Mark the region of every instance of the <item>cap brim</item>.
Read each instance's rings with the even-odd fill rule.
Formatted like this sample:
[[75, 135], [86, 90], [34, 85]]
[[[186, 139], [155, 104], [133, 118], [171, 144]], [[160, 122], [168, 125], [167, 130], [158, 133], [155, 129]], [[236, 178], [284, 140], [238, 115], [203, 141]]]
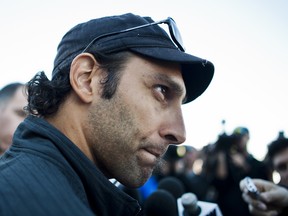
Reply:
[[206, 60], [186, 53], [176, 49], [167, 48], [163, 47], [134, 47], [129, 49], [139, 54], [150, 57], [155, 59], [174, 62], [180, 63], [182, 68], [182, 73], [186, 89], [187, 95], [187, 99], [185, 103], [191, 102], [202, 94], [206, 90], [210, 83], [213, 77], [214, 73], [214, 65], [210, 62]]

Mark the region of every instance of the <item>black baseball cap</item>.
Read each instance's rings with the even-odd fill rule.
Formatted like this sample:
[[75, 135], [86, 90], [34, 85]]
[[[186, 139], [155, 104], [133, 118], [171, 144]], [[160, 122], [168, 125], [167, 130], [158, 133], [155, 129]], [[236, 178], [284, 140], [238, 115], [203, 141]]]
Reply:
[[[185, 53], [182, 47], [179, 49], [165, 30], [158, 25], [149, 25], [154, 22], [150, 17], [143, 17], [130, 13], [114, 16], [109, 16], [91, 20], [77, 25], [67, 32], [63, 37], [58, 47], [56, 57], [54, 61], [54, 68], [52, 74], [52, 78], [60, 71], [64, 68], [70, 67], [72, 62], [75, 57], [84, 51], [89, 53], [98, 52], [105, 54], [110, 54], [123, 51], [128, 51], [155, 59], [172, 62], [180, 63], [187, 94], [187, 100], [184, 102], [187, 103], [195, 99], [203, 93], [209, 85], [212, 79], [214, 72], [214, 66], [210, 61]], [[135, 28], [135, 30], [123, 31], [132, 28], [145, 25], [149, 26], [145, 27]]]

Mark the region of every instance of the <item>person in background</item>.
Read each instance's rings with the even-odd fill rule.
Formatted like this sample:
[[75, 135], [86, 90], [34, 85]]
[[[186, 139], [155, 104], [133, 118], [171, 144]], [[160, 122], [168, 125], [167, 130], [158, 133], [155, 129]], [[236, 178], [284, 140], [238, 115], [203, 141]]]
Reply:
[[[183, 183], [186, 194], [187, 193], [190, 192], [195, 194], [198, 200], [203, 201], [210, 201], [208, 191], [209, 193], [209, 186], [206, 177], [201, 175], [201, 171], [199, 170], [199, 174], [193, 170], [197, 167], [195, 167], [194, 164], [197, 159], [199, 159], [202, 161], [201, 157], [202, 153], [195, 148], [191, 146], [186, 145], [185, 148], [185, 153], [181, 159], [183, 165], [182, 171], [178, 173], [179, 174], [175, 176]], [[199, 164], [198, 165], [198, 170], [199, 168], [200, 170]], [[177, 147], [181, 147], [183, 146], [179, 146]]]
[[225, 134], [221, 134], [216, 142], [206, 147], [206, 159], [203, 165], [203, 175], [206, 176], [210, 188], [208, 193], [213, 195], [214, 200], [219, 206], [224, 216], [225, 215], [231, 215], [236, 216], [249, 215], [248, 207], [242, 198], [242, 194], [239, 188], [239, 183], [244, 177], [249, 176], [256, 178], [268, 179], [268, 171], [266, 166], [263, 162], [256, 159], [247, 151], [247, 146], [250, 136], [248, 129], [244, 127], [238, 127], [229, 135]]
[[27, 105], [27, 98], [24, 93], [24, 85], [21, 83], [10, 83], [2, 88], [0, 91], [0, 155], [4, 153], [8, 149], [12, 143], [12, 137], [18, 125], [23, 121], [26, 116], [26, 113], [23, 108]]
[[194, 175], [193, 166], [194, 166], [194, 162], [198, 159], [199, 155], [200, 154], [198, 150], [192, 146], [187, 145], [185, 146], [185, 150], [186, 150], [183, 158], [184, 166], [184, 172], [188, 175]]
[[233, 130], [232, 136], [235, 137], [235, 144], [232, 148], [232, 151], [230, 155], [231, 157], [232, 162], [235, 166], [239, 168], [240, 173], [238, 174], [247, 175], [257, 178], [266, 179], [266, 181], [269, 177], [269, 175], [268, 168], [265, 163], [256, 159], [253, 155], [248, 152], [248, 144], [250, 139], [250, 135], [249, 130], [245, 127], [238, 127]]
[[272, 173], [274, 171], [278, 172], [280, 176], [280, 180], [279, 184], [288, 187], [288, 139], [283, 136], [279, 136], [276, 140], [272, 141], [268, 146], [268, 151], [266, 156], [265, 159], [268, 163], [272, 169]]
[[245, 184], [245, 179], [240, 181], [240, 188], [242, 192], [242, 196], [245, 202], [248, 204], [250, 213], [256, 216], [288, 216], [288, 192], [287, 188], [282, 187], [275, 184], [269, 181], [261, 179], [252, 179], [259, 192], [259, 196], [257, 198], [252, 196], [249, 194]]
[[[141, 215], [141, 209], [137, 201], [128, 195], [110, 181], [114, 179], [126, 187], [137, 188], [144, 184], [161, 161], [164, 154], [170, 144], [178, 145], [185, 141], [186, 134], [181, 105], [191, 102], [204, 92], [213, 78], [214, 67], [211, 62], [186, 53], [175, 21], [171, 18], [156, 22], [151, 18], [128, 13], [120, 15], [102, 17], [78, 24], [64, 35], [58, 47], [51, 80], [42, 71], [36, 75], [27, 83], [29, 116], [20, 124], [15, 133], [12, 146], [0, 159], [0, 215], [59, 215], [63, 216], [122, 215]], [[167, 24], [169, 32], [160, 27]]]

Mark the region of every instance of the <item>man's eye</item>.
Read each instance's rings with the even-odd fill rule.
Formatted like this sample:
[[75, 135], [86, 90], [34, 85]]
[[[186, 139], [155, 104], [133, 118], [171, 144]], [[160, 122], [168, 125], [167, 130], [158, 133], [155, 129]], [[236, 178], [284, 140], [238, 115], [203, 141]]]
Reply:
[[167, 92], [167, 87], [161, 85], [157, 85], [159, 86], [156, 86], [156, 90], [160, 92], [165, 95]]
[[168, 88], [165, 86], [161, 85], [157, 85], [155, 88], [157, 94], [157, 98], [161, 100], [165, 100], [167, 96], [168, 92]]

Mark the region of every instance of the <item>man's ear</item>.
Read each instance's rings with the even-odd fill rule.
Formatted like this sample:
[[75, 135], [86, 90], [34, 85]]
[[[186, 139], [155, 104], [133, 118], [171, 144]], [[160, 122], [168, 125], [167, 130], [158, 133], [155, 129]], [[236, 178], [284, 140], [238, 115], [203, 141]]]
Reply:
[[99, 65], [94, 56], [88, 53], [82, 53], [75, 57], [73, 61], [72, 62], [70, 70], [70, 82], [72, 87], [79, 98], [81, 100], [85, 103], [90, 103], [93, 99], [93, 94], [101, 92], [95, 88], [100, 88], [97, 84], [101, 78], [100, 79], [101, 74], [100, 72]]

